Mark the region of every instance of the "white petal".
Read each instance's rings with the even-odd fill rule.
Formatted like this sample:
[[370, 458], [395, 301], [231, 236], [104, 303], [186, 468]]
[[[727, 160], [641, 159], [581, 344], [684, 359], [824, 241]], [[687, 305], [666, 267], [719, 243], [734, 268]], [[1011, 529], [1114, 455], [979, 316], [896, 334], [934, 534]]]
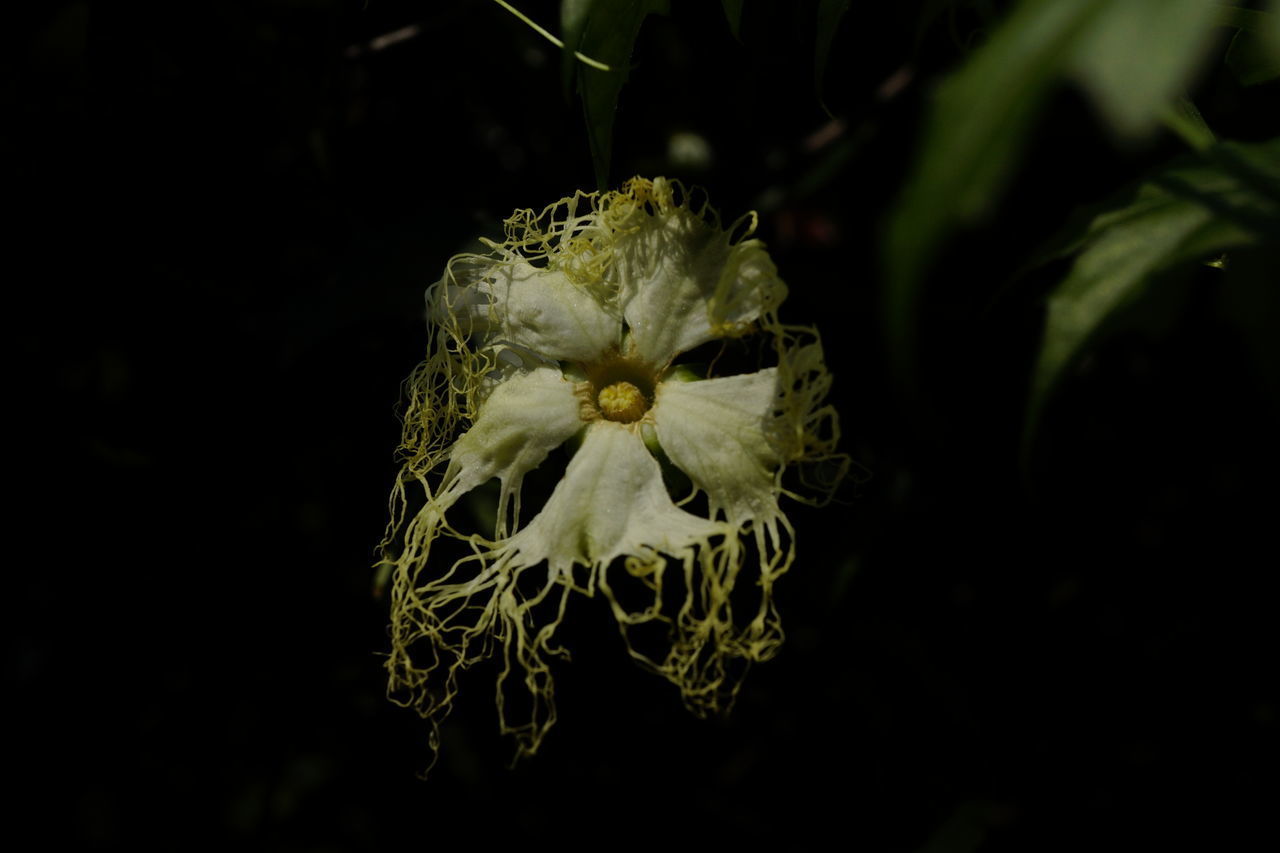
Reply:
[[571, 282], [562, 271], [540, 269], [523, 260], [497, 261], [465, 257], [466, 264], [457, 264], [449, 269], [455, 283], [440, 289], [449, 311], [467, 322], [465, 330], [488, 331], [489, 342], [504, 342], [525, 348], [543, 357], [557, 360], [590, 361], [620, 344], [621, 320], [608, 312], [600, 300], [584, 286]]
[[458, 439], [452, 449], [440, 496], [444, 508], [475, 487], [495, 477], [501, 480], [497, 536], [505, 535], [509, 497], [516, 497], [515, 513], [518, 519], [519, 489], [523, 476], [542, 462], [548, 454], [583, 426], [580, 414], [581, 404], [574, 392], [574, 384], [564, 379], [557, 369], [543, 367], [513, 377], [496, 386], [482, 405], [475, 424]]
[[632, 232], [620, 234], [615, 247], [612, 272], [618, 276], [623, 313], [639, 357], [656, 368], [666, 365], [678, 354], [712, 339], [741, 334], [764, 312], [775, 308], [785, 298], [786, 288], [759, 240], [744, 240], [731, 245], [732, 230], [724, 231], [686, 208], [676, 205], [639, 218], [641, 224]]
[[585, 439], [541, 513], [509, 541], [506, 547], [516, 565], [534, 565], [546, 559], [554, 577], [568, 572], [573, 564], [604, 565], [616, 557], [659, 552], [676, 555], [725, 531], [723, 525], [695, 516], [676, 507], [667, 492], [659, 466], [637, 435], [623, 425], [609, 421], [597, 421], [588, 428]]
[[657, 387], [652, 411], [659, 443], [672, 462], [689, 476], [695, 485], [707, 494], [713, 517], [722, 509], [735, 526], [749, 519], [765, 522], [778, 514], [776, 472], [781, 460], [766, 436], [779, 402], [776, 369], [770, 368], [757, 373], [689, 382], [665, 381]]

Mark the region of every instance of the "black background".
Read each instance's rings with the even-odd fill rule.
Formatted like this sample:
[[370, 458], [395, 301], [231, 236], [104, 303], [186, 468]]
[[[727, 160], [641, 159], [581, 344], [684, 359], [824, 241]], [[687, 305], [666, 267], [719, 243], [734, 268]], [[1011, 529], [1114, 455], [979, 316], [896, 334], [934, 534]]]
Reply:
[[[8, 228], [12, 494], [5, 678], [13, 693], [6, 751], [17, 826], [85, 848], [142, 844], [313, 850], [552, 842], [566, 845], [691, 847], [709, 842], [900, 851], [1132, 849], [1190, 837], [1213, 843], [1276, 834], [1275, 531], [1278, 417], [1258, 356], [1230, 320], [1215, 269], [1184, 275], [1146, 316], [1092, 351], [1051, 405], [1028, 480], [1017, 468], [1020, 419], [1050, 273], [996, 299], [1008, 277], [1078, 204], [1095, 202], [1179, 151], [1172, 139], [1120, 151], [1072, 91], [1058, 92], [1011, 190], [986, 225], [960, 235], [938, 265], [924, 297], [920, 386], [908, 391], [891, 380], [880, 335], [878, 241], [886, 212], [907, 173], [929, 84], [961, 57], [944, 22], [916, 31], [925, 4], [855, 4], [836, 41], [825, 99], [845, 130], [824, 147], [810, 138], [830, 122], [813, 91], [811, 18], [771, 4], [749, 4], [741, 43], [729, 35], [718, 3], [688, 4], [646, 25], [619, 112], [612, 180], [658, 172], [703, 183], [726, 216], [761, 209], [761, 232], [792, 292], [783, 319], [821, 327], [849, 452], [869, 476], [824, 510], [795, 508], [800, 560], [778, 590], [789, 642], [776, 660], [755, 669], [727, 720], [694, 720], [671, 688], [629, 663], [603, 601], [577, 600], [563, 634], [575, 658], [556, 667], [560, 720], [537, 757], [508, 770], [513, 745], [497, 735], [490, 670], [469, 673], [430, 781], [414, 778], [428, 761], [423, 724], [382, 697], [386, 610], [368, 592], [395, 462], [398, 386], [424, 352], [422, 293], [452, 255], [517, 207], [539, 207], [594, 181], [579, 107], [561, 97], [558, 53], [494, 4], [274, 0], [180, 4], [32, 3], [6, 11], [3, 158], [15, 226]], [[1211, 69], [1195, 95], [1221, 136], [1255, 141], [1274, 131], [1275, 87], [1245, 90]], [[677, 130], [702, 134], [714, 156], [704, 169], [672, 162], [666, 144]], [[878, 98], [880, 84], [905, 65], [915, 73], [901, 95]], [[417, 36], [376, 51], [369, 40], [413, 23]], [[556, 3], [520, 4], [554, 30]], [[956, 27], [980, 35], [981, 19], [962, 9]]]

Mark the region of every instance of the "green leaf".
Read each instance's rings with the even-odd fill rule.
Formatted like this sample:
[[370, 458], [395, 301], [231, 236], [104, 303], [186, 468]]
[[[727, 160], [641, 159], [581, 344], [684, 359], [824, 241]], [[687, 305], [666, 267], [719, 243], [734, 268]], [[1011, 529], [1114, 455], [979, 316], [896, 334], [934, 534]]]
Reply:
[[1222, 218], [1269, 240], [1280, 241], [1280, 138], [1265, 143], [1251, 144], [1225, 143], [1206, 152], [1213, 171], [1205, 173], [1174, 170], [1155, 179], [1162, 186], [1172, 192], [1206, 207]]
[[1280, 76], [1280, 54], [1272, 50], [1265, 40], [1257, 34], [1242, 30], [1233, 38], [1226, 56], [1226, 64], [1238, 82], [1243, 86], [1250, 86], [1268, 82]]
[[815, 86], [819, 100], [826, 110], [823, 94], [823, 82], [832, 44], [838, 31], [839, 24], [848, 9], [849, 0], [819, 0], [817, 14], [815, 48]]
[[1236, 6], [1224, 5], [1215, 6], [1215, 25], [1241, 30], [1261, 35], [1270, 41], [1276, 48], [1280, 50], [1280, 0], [1272, 0], [1269, 11], [1259, 11]]
[[1177, 265], [1203, 261], [1225, 249], [1280, 238], [1280, 139], [1256, 145], [1225, 143], [1186, 164], [1173, 165], [1142, 185], [1123, 205], [1094, 217], [1074, 244], [1079, 253], [1067, 277], [1050, 294], [1044, 338], [1033, 375], [1024, 439], [1025, 455], [1050, 393], [1080, 352], [1121, 309], [1139, 299], [1154, 275]]
[[1239, 30], [1232, 39], [1225, 60], [1228, 67], [1241, 85], [1249, 86], [1271, 81], [1280, 76], [1280, 2], [1273, 2], [1271, 13], [1232, 7], [1220, 9], [1219, 23]]
[[1107, 3], [1103, 0], [1025, 0], [963, 67], [946, 78], [938, 88], [925, 129], [923, 145], [914, 170], [890, 218], [885, 245], [887, 279], [886, 322], [898, 368], [910, 375], [915, 306], [919, 283], [942, 237], [959, 223], [975, 220], [993, 205], [1018, 160], [1024, 138], [1044, 98], [1073, 53], [1077, 40]]
[[722, 0], [723, 9], [730, 28], [731, 33], [736, 40], [740, 40], [741, 19], [745, 0]]
[[576, 81], [579, 66], [574, 55], [574, 51], [582, 51], [581, 42], [583, 30], [596, 0], [562, 0], [560, 12], [560, 27], [565, 46], [562, 56], [562, 80], [566, 101], [571, 95]]
[[1207, 150], [1218, 140], [1193, 102], [1184, 97], [1180, 97], [1166, 107], [1162, 116], [1165, 126], [1179, 136], [1194, 150]]
[[[573, 10], [572, 22], [577, 32], [578, 50], [608, 64], [612, 70], [607, 72], [581, 65], [578, 70], [578, 89], [582, 99], [590, 147], [598, 186], [602, 191], [609, 186], [609, 167], [612, 151], [613, 126], [620, 92], [628, 76], [634, 44], [644, 19], [651, 14], [667, 14], [669, 0], [594, 0]], [[562, 6], [562, 25], [564, 21], [564, 10]]]
[[1120, 137], [1139, 138], [1154, 132], [1167, 105], [1184, 89], [1207, 55], [1215, 37], [1219, 8], [1206, 0], [1128, 0], [1110, 3], [1074, 46], [1070, 70], [1109, 125]]
[[1055, 83], [1068, 76], [1077, 80], [1116, 133], [1129, 139], [1149, 132], [1162, 120], [1195, 146], [1208, 146], [1213, 138], [1194, 110], [1178, 109], [1174, 97], [1189, 80], [1210, 45], [1221, 8], [1205, 0], [1072, 0], [1022, 0], [986, 43], [938, 88], [916, 167], [890, 217], [885, 248], [888, 293], [885, 300], [886, 324], [897, 370], [908, 380], [912, 379], [915, 311], [920, 282], [942, 239], [958, 225], [980, 219], [997, 200], [1019, 160], [1026, 135]]
[[1273, 0], [1269, 8], [1268, 19], [1265, 27], [1261, 29], [1261, 34], [1267, 44], [1272, 56], [1280, 55], [1280, 0]]

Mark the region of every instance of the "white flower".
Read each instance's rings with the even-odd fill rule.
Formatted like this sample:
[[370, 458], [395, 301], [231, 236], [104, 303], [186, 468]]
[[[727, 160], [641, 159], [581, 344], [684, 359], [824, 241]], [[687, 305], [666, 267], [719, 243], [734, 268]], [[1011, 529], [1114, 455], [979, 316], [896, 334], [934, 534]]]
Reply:
[[[516, 734], [521, 754], [533, 754], [555, 717], [548, 657], [562, 655], [554, 636], [574, 592], [607, 599], [633, 658], [678, 685], [689, 708], [700, 714], [728, 707], [743, 667], [731, 664], [769, 659], [783, 639], [770, 590], [795, 559], [791, 526], [778, 504], [788, 463], [835, 458], [836, 413], [823, 403], [830, 381], [814, 330], [780, 325], [775, 314], [787, 291], [754, 231], [754, 213], [723, 229], [709, 204], [673, 181], [635, 178], [617, 193], [573, 195], [540, 212], [519, 211], [506, 224], [506, 240], [483, 255], [457, 255], [426, 295], [432, 323], [429, 358], [409, 379], [403, 443], [404, 470], [393, 492], [382, 570], [392, 575], [390, 694], [432, 722], [431, 746], [438, 747], [437, 723], [450, 709], [458, 670], [501, 651], [498, 702], [501, 731]], [[763, 341], [770, 366], [756, 372], [698, 379], [675, 363], [681, 355], [714, 340], [746, 336]], [[545, 505], [527, 520], [521, 506], [521, 480], [566, 441], [578, 445]], [[476, 515], [458, 502], [497, 480], [493, 529], [466, 533], [460, 524]], [[507, 678], [518, 674], [532, 701], [518, 719], [508, 706]], [[633, 636], [642, 624], [664, 625], [662, 648], [656, 653]], [[667, 488], [677, 469], [688, 479], [675, 502]]]

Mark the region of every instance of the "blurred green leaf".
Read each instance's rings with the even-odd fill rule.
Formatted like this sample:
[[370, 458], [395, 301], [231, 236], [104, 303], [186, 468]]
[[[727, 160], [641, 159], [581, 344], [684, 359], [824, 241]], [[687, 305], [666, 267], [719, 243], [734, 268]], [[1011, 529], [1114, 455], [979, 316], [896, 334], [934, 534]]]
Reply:
[[730, 28], [731, 33], [735, 39], [740, 39], [740, 35], [741, 19], [745, 0], [722, 0], [723, 9]]
[[1217, 7], [1206, 0], [1129, 0], [1106, 4], [1104, 12], [1080, 36], [1072, 51], [1071, 71], [1112, 129], [1122, 137], [1136, 138], [1149, 134], [1157, 127], [1162, 111], [1185, 86], [1206, 56], [1216, 34]]
[[1260, 30], [1260, 34], [1266, 42], [1272, 56], [1280, 55], [1280, 0], [1272, 0], [1269, 9], [1266, 25]]
[[1067, 245], [1079, 254], [1066, 278], [1058, 284], [1049, 298], [1046, 330], [1032, 381], [1024, 439], [1024, 454], [1028, 449], [1048, 397], [1066, 369], [1116, 312], [1139, 298], [1153, 275], [1179, 264], [1201, 261], [1222, 250], [1267, 240], [1280, 241], [1280, 139], [1253, 145], [1225, 143], [1198, 157], [1166, 169], [1139, 187], [1122, 205], [1098, 215]]
[[1226, 64], [1239, 83], [1244, 86], [1250, 86], [1271, 81], [1280, 76], [1280, 55], [1270, 49], [1269, 45], [1257, 34], [1241, 30], [1232, 40], [1226, 56]]
[[1231, 7], [1220, 10], [1219, 23], [1239, 30], [1232, 39], [1226, 57], [1226, 64], [1241, 85], [1250, 86], [1270, 81], [1280, 76], [1280, 2], [1274, 2], [1271, 13]]
[[815, 86], [819, 100], [826, 110], [823, 92], [823, 83], [832, 45], [843, 17], [848, 10], [849, 0], [819, 0], [817, 14], [815, 48]]
[[1207, 150], [1218, 140], [1193, 102], [1184, 97], [1179, 97], [1166, 107], [1163, 116], [1165, 126], [1175, 133], [1195, 150]]
[[[598, 187], [602, 190], [608, 188], [613, 128], [620, 91], [628, 76], [634, 44], [644, 19], [651, 14], [667, 14], [669, 0], [582, 0], [574, 3], [567, 20], [574, 29], [576, 49], [609, 65], [613, 69], [608, 72], [580, 65], [577, 69], [578, 90], [582, 98], [588, 136]], [[568, 41], [570, 33], [566, 28], [566, 44], [574, 48], [574, 41]], [[565, 9], [562, 5], [562, 27], [566, 22]]]
[[981, 800], [970, 800], [958, 804], [947, 819], [936, 828], [925, 844], [916, 849], [915, 853], [972, 853], [981, 849], [988, 836], [993, 814], [997, 807]]
[[[1272, 13], [1265, 12], [1229, 5], [1220, 5], [1215, 7], [1215, 13], [1214, 20], [1217, 25], [1259, 33], [1267, 31], [1272, 24], [1271, 19]], [[1275, 3], [1272, 8], [1280, 10], [1280, 3]]]
[[1020, 157], [1022, 146], [1039, 108], [1057, 81], [1067, 76], [1078, 81], [1115, 133], [1129, 139], [1149, 132], [1161, 121], [1199, 149], [1212, 145], [1212, 135], [1193, 107], [1175, 101], [1211, 45], [1222, 8], [1205, 0], [1129, 0], [1125, 2], [1022, 0], [986, 43], [939, 86], [925, 131], [919, 160], [889, 220], [885, 250], [887, 278], [886, 324], [895, 363], [904, 380], [912, 378], [915, 310], [920, 282], [942, 239], [957, 225], [979, 219], [994, 205]]
[[1172, 171], [1156, 180], [1167, 189], [1212, 210], [1217, 215], [1255, 233], [1262, 238], [1280, 242], [1280, 138], [1265, 143], [1251, 144], [1225, 143], [1207, 151], [1207, 158], [1218, 172], [1211, 177]]
[[910, 371], [914, 315], [919, 282], [943, 235], [958, 223], [973, 220], [993, 205], [1018, 158], [1025, 135], [1047, 91], [1071, 56], [1081, 33], [1107, 4], [1102, 0], [1063, 3], [1050, 0], [1025, 0], [963, 67], [945, 79], [936, 92], [916, 167], [891, 215], [885, 245], [887, 279], [886, 320], [898, 367]]

